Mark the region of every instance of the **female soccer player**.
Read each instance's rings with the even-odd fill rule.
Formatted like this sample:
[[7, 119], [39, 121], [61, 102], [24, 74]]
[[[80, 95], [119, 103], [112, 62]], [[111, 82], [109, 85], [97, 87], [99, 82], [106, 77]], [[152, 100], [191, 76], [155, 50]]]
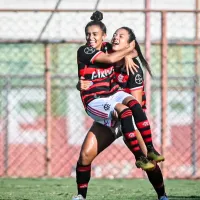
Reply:
[[113, 53], [109, 54], [104, 53], [102, 48], [107, 49], [107, 43], [103, 43], [105, 36], [106, 32], [106, 28], [104, 24], [99, 20], [99, 15], [94, 14], [92, 17], [96, 17], [94, 21], [92, 21], [87, 24], [85, 29], [87, 44], [80, 47], [77, 53], [78, 67], [79, 77], [84, 77], [84, 78], [93, 82], [93, 85], [86, 90], [81, 90], [81, 98], [87, 114], [97, 122], [109, 127], [112, 127], [115, 122], [113, 118], [113, 113], [116, 111], [121, 122], [122, 130], [123, 135], [127, 143], [131, 146], [131, 150], [134, 155], [136, 159], [136, 166], [145, 170], [147, 170], [155, 166], [150, 162], [148, 160], [141, 150], [141, 149], [135, 136], [135, 130], [132, 121], [132, 114], [135, 119], [137, 127], [142, 131], [146, 130], [150, 131], [150, 127], [147, 119], [139, 103], [133, 97], [133, 96], [123, 91], [118, 91], [119, 85], [115, 81], [114, 65], [109, 63], [115, 63], [120, 60], [126, 55], [133, 51], [134, 47], [134, 40], [130, 43], [123, 49]]
[[[95, 157], [105, 149], [113, 142], [115, 141], [116, 137], [110, 129], [95, 122], [92, 126], [87, 135], [81, 151], [79, 161], [86, 164], [86, 165], [90, 166]], [[128, 76], [121, 66], [123, 63], [118, 62], [119, 67], [117, 67], [116, 72], [116, 81], [120, 84], [121, 88], [125, 90], [135, 96], [142, 106], [145, 111], [146, 107], [144, 88], [144, 83], [143, 72], [139, 63], [137, 59], [134, 59], [134, 62], [139, 66], [140, 66], [137, 73]], [[158, 165], [156, 163], [156, 167], [150, 171], [146, 171], [148, 177], [158, 196], [158, 200], [169, 200], [166, 196], [162, 173]], [[121, 27], [123, 28], [118, 29], [113, 36], [112, 42], [113, 50], [117, 51], [129, 42], [129, 38], [133, 37], [134, 32], [133, 34], [132, 30], [126, 27]], [[78, 188], [78, 194], [77, 199], [82, 199], [81, 195], [85, 196], [84, 195], [87, 191], [87, 187], [83, 188]], [[85, 178], [87, 175], [90, 177], [90, 172], [86, 174], [84, 171], [80, 172], [77, 167], [77, 184], [80, 180], [80, 177], [83, 177], [85, 173]], [[84, 80], [81, 85], [81, 89], [86, 89], [91, 86], [90, 81]], [[136, 48], [144, 66], [146, 65], [144, 60], [142, 58], [142, 54], [140, 50], [139, 46]], [[90, 148], [87, 147], [89, 143], [89, 141], [93, 141], [93, 143], [89, 145]], [[84, 182], [88, 184], [87, 180], [91, 178], [86, 178]], [[137, 139], [140, 135], [137, 132]], [[140, 143], [143, 147], [145, 145]], [[146, 152], [145, 148], [143, 151]], [[90, 138], [89, 140], [86, 138]]]
[[[78, 164], [77, 165], [77, 175], [78, 193], [84, 197], [78, 196], [73, 198], [76, 199], [82, 199], [86, 197], [87, 187], [90, 177], [91, 163], [94, 158], [102, 151], [112, 143], [115, 139], [111, 133], [111, 130], [107, 127], [101, 125], [97, 123], [94, 123], [86, 137], [86, 138], [83, 144]], [[151, 174], [157, 175], [156, 174], [155, 172], [160, 170], [159, 169], [157, 165], [156, 167], [152, 172], [149, 172], [149, 178]], [[115, 37], [115, 40], [113, 40], [113, 48], [116, 48], [119, 44], [116, 43], [118, 42]], [[152, 178], [149, 180], [154, 183], [154, 187], [157, 182]], [[159, 189], [158, 194], [163, 192], [159, 192], [163, 189]], [[146, 133], [149, 132], [147, 129]], [[160, 180], [159, 184], [162, 182]], [[161, 173], [161, 177], [162, 179], [162, 175]], [[130, 142], [129, 145], [130, 147]]]

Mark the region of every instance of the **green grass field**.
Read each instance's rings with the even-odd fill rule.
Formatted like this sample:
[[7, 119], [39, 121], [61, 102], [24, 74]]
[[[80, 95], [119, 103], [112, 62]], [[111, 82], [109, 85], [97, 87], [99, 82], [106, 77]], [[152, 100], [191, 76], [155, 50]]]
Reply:
[[[0, 199], [3, 200], [70, 200], [72, 196], [76, 193], [76, 188], [75, 179], [34, 179], [12, 179], [0, 178]], [[110, 200], [156, 200], [156, 195], [153, 189], [150, 184], [147, 180], [137, 179], [116, 179], [112, 180], [106, 179], [92, 179], [89, 186], [88, 196], [87, 200], [103, 200], [101, 199]], [[200, 180], [166, 180], [165, 182], [169, 199], [170, 200], [180, 200], [184, 199], [189, 200], [200, 200]]]

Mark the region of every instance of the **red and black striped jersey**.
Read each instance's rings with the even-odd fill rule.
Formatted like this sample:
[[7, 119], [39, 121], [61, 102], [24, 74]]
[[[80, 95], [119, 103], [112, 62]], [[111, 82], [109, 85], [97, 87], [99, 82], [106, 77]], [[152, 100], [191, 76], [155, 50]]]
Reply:
[[118, 90], [119, 86], [115, 81], [114, 65], [112, 64], [108, 64], [95, 62], [96, 57], [103, 52], [106, 53], [106, 52], [110, 52], [112, 47], [109, 43], [103, 43], [101, 50], [97, 50], [94, 48], [90, 46], [84, 45], [79, 48], [77, 52], [78, 70], [78, 74], [79, 78], [84, 76], [85, 80], [89, 80], [93, 83], [87, 90], [83, 90], [81, 91], [81, 95], [82, 101], [85, 107], [86, 107], [89, 102], [96, 98], [100, 97], [109, 96], [113, 94]]
[[116, 77], [116, 81], [119, 85], [121, 90], [123, 90], [128, 93], [130, 93], [135, 90], [141, 89], [143, 90], [142, 99], [142, 108], [145, 109], [146, 109], [146, 97], [144, 89], [144, 78], [143, 71], [140, 65], [140, 64], [136, 58], [133, 59], [133, 60], [135, 64], [136, 64], [140, 67], [137, 70], [139, 71], [134, 74], [130, 73], [129, 76], [127, 74], [125, 70], [120, 66], [116, 66], [115, 71]]

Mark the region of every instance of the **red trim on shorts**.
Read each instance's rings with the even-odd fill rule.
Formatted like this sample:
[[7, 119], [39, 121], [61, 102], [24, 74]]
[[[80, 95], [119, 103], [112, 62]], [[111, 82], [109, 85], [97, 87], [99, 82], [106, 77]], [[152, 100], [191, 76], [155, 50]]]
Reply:
[[87, 108], [88, 111], [92, 114], [102, 118], [108, 118], [108, 114], [102, 112], [93, 108], [88, 105]]
[[140, 87], [130, 88], [128, 89], [131, 91], [135, 91], [141, 89], [143, 89], [143, 86], [138, 86]]

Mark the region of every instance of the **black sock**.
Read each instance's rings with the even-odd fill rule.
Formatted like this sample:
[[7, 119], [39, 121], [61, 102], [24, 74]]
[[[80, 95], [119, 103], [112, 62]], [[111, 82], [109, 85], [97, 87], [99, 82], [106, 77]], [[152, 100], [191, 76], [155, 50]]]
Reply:
[[152, 138], [151, 130], [149, 122], [145, 113], [142, 109], [141, 105], [139, 104], [137, 100], [134, 99], [134, 100], [129, 101], [127, 105], [131, 109], [132, 113], [133, 116], [137, 127], [140, 132], [148, 150], [148, 147], [153, 147]]
[[77, 162], [76, 173], [76, 180], [77, 184], [78, 194], [80, 194], [85, 198], [86, 198], [88, 186], [88, 184], [90, 180], [91, 174], [91, 165], [87, 165], [85, 166], [81, 165], [78, 163]]
[[160, 167], [156, 164], [156, 165], [154, 169], [150, 171], [146, 171], [147, 175], [149, 179], [149, 180], [154, 188], [158, 196], [159, 199], [162, 196], [166, 195], [165, 192], [165, 188], [164, 184], [163, 177]]
[[119, 115], [119, 117], [121, 121], [122, 130], [125, 142], [125, 143], [131, 151], [135, 156], [136, 160], [140, 158], [141, 156], [145, 156], [144, 155], [142, 152], [137, 139], [135, 133], [135, 131], [132, 120], [132, 113], [130, 109], [128, 108], [126, 109], [124, 109]]

